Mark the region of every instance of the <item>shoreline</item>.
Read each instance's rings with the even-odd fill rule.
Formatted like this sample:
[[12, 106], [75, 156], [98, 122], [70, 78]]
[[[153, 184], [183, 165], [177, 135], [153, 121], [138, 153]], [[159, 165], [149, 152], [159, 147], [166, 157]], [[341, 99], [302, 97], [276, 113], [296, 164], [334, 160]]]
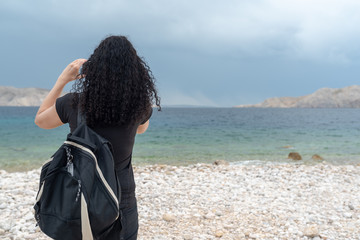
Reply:
[[[282, 164], [239, 165], [235, 164], [225, 165], [201, 164], [184, 166], [158, 165], [134, 166], [134, 170], [139, 216], [139, 239], [276, 239], [360, 239], [360, 165], [332, 165], [328, 163], [321, 163], [313, 165], [299, 164]], [[9, 173], [0, 169], [0, 239], [49, 239], [36, 228], [32, 209], [37, 191], [40, 169], [30, 171]]]
[[[132, 163], [133, 167], [151, 167], [161, 165], [161, 166], [190, 167], [197, 164], [210, 165], [214, 164], [217, 161], [223, 161], [227, 163], [231, 166], [258, 166], [297, 165], [316, 166], [314, 165], [324, 164], [338, 166], [348, 166], [346, 165], [360, 166], [360, 160], [348, 160], [344, 162], [333, 162], [335, 161], [325, 159], [323, 160], [310, 159], [310, 158], [299, 160], [294, 160], [286, 158], [283, 158], [277, 161], [271, 160], [262, 160], [258, 159], [229, 161], [220, 159], [211, 161], [188, 162], [182, 163], [174, 162], [174, 163], [162, 162], [154, 164], [150, 162], [142, 161], [139, 162], [133, 159]], [[42, 164], [30, 164], [9, 166], [5, 168], [0, 167], [0, 171], [5, 171], [8, 173], [24, 173], [41, 169], [42, 165], [49, 160], [45, 160]]]

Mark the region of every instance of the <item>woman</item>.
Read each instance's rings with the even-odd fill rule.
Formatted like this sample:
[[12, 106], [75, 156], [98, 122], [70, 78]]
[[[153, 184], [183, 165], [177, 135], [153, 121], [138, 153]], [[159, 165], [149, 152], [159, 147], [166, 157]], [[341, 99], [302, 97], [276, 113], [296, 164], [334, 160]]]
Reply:
[[[152, 106], [154, 102], [161, 111], [160, 102], [155, 86], [152, 74], [148, 66], [137, 54], [135, 49], [125, 36], [110, 36], [102, 41], [88, 60], [84, 59], [78, 59], [69, 64], [60, 75], [54, 86], [39, 108], [34, 122], [41, 128], [50, 129], [69, 123], [71, 133], [76, 127], [78, 110], [86, 117], [87, 125], [91, 127], [99, 134], [111, 142], [113, 149], [115, 168], [119, 177], [122, 192], [120, 203], [121, 216], [107, 239], [136, 239], [138, 230], [138, 217], [135, 193], [135, 185], [131, 161], [131, 156], [136, 134], [144, 133], [149, 125], [149, 119], [152, 113]], [[65, 85], [73, 80], [77, 80], [73, 87], [73, 92], [60, 97]]]

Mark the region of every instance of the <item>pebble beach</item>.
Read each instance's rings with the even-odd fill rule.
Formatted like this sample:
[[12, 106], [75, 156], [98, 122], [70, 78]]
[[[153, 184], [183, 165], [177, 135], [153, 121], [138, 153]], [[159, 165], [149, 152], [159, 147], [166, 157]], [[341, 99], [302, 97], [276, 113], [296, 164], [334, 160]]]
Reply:
[[[326, 163], [307, 165], [294, 163], [253, 165], [225, 164], [220, 165], [208, 164], [198, 164], [186, 166], [156, 165], [134, 166], [140, 225], [138, 239], [183, 239], [187, 240], [206, 239], [340, 239], [360, 239], [360, 165], [333, 165]], [[36, 226], [33, 214], [33, 206], [37, 192], [40, 169], [30, 171], [10, 173], [0, 169], [0, 239], [48, 239]]]

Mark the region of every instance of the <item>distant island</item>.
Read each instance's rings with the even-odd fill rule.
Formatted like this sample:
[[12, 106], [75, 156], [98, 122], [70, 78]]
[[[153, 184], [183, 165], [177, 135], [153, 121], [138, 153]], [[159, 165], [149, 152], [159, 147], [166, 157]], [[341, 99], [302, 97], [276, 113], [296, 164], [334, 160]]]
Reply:
[[49, 92], [49, 90], [38, 88], [18, 88], [12, 87], [0, 86], [0, 106], [40, 106], [40, 105]]
[[298, 97], [278, 97], [270, 98], [261, 103], [250, 105], [238, 105], [234, 107], [241, 108], [248, 108], [252, 107], [261, 108], [360, 108], [360, 86], [355, 85], [347, 87], [338, 89], [328, 88], [322, 88], [313, 93], [309, 95]]
[[[328, 88], [322, 88], [309, 95], [298, 97], [278, 97], [270, 98], [261, 103], [250, 105], [237, 105], [236, 108], [248, 108], [252, 107], [261, 108], [360, 108], [360, 86], [356, 85], [338, 89]], [[19, 88], [3, 86], [0, 86], [0, 106], [39, 106], [47, 95], [50, 90], [38, 88]]]

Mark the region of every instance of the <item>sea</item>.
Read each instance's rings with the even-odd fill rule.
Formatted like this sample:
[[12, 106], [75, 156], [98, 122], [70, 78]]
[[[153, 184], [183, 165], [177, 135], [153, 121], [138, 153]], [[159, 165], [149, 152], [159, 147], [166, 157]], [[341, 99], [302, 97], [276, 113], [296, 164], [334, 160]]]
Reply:
[[[360, 109], [295, 109], [249, 108], [196, 108], [164, 107], [161, 112], [154, 109], [148, 130], [143, 134], [137, 135], [133, 152], [133, 165], [160, 164], [183, 165], [199, 163], [212, 163], [217, 160], [225, 160], [234, 164], [276, 164], [294, 162], [286, 158], [290, 152], [298, 152], [304, 159], [297, 163], [308, 164], [315, 164], [319, 161], [312, 160], [313, 154], [318, 154], [327, 162], [334, 164], [360, 164]], [[65, 140], [69, 130], [68, 124], [54, 129], [48, 130], [41, 129], [34, 124], [34, 118], [38, 107], [0, 107], [0, 168], [11, 172], [16, 171], [24, 171], [40, 167], [58, 148]]]

